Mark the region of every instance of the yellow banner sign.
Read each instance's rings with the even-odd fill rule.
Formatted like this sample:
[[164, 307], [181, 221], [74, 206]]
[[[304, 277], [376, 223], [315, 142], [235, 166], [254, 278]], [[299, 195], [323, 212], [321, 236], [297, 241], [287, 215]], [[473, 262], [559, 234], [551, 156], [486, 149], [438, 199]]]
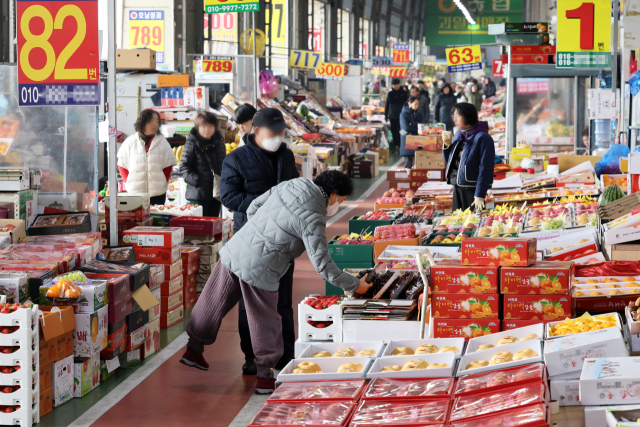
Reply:
[[563, 0], [558, 2], [557, 27], [557, 52], [611, 52], [611, 0]]
[[289, 64], [290, 68], [309, 69], [315, 69], [319, 67], [322, 62], [322, 54], [318, 52], [314, 52], [310, 51], [292, 49], [290, 55]]

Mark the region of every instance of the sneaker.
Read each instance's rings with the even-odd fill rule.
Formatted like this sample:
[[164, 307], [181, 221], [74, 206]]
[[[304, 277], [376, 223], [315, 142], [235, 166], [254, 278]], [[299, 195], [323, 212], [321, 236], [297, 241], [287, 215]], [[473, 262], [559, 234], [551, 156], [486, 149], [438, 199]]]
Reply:
[[243, 365], [242, 369], [243, 375], [257, 375], [257, 367], [254, 362], [247, 362]]
[[209, 369], [209, 365], [205, 360], [202, 354], [198, 353], [187, 347], [186, 351], [182, 358], [180, 359], [180, 363], [188, 366], [207, 371]]
[[267, 379], [258, 377], [256, 385], [255, 394], [261, 395], [272, 394], [275, 390], [275, 379], [273, 378]]

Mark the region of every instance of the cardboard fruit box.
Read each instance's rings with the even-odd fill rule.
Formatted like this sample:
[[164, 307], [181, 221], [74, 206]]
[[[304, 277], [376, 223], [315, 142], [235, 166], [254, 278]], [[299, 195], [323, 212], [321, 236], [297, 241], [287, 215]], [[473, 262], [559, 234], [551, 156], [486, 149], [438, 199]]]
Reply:
[[180, 244], [184, 239], [184, 229], [180, 227], [135, 227], [124, 232], [124, 239], [126, 244], [131, 244], [137, 247], [140, 246], [147, 246], [171, 248]]
[[500, 271], [500, 291], [504, 294], [568, 294], [570, 289], [574, 282], [575, 268], [573, 262], [558, 262], [538, 261], [530, 267], [502, 267]]
[[494, 266], [475, 266], [463, 265], [460, 260], [447, 260], [437, 262], [435, 266], [431, 269], [431, 275], [432, 293], [437, 293], [494, 294], [498, 293], [499, 268]]
[[82, 398], [95, 388], [99, 386], [100, 382], [100, 356], [98, 352], [89, 358], [78, 358], [74, 359], [74, 374], [73, 397]]
[[92, 313], [79, 313], [75, 314], [75, 318], [77, 327], [73, 332], [74, 352], [74, 357], [91, 357], [96, 353], [103, 349], [107, 346], [108, 307], [104, 307]]
[[432, 295], [431, 311], [434, 318], [449, 318], [462, 319], [466, 318], [473, 319], [498, 319], [500, 298], [498, 294], [469, 295], [463, 294], [452, 294], [440, 293]]
[[170, 227], [183, 227], [185, 236], [186, 235], [213, 236], [222, 234], [223, 219], [216, 217], [178, 217], [170, 219]]
[[[147, 193], [141, 193], [137, 194], [131, 193], [118, 193], [117, 198], [117, 204], [116, 208], [117, 212], [117, 218], [118, 222], [131, 222], [133, 223], [146, 221], [150, 219], [150, 195]], [[110, 220], [110, 197], [105, 197], [105, 220], [108, 224]]]
[[125, 274], [112, 274], [90, 273], [84, 273], [88, 278], [94, 280], [103, 280], [107, 282], [107, 289], [105, 295], [105, 304], [112, 304], [125, 298], [126, 296], [131, 294], [130, 283], [130, 276]]
[[[466, 354], [462, 357], [458, 366], [457, 376], [467, 375], [477, 373], [503, 369], [516, 366], [529, 364], [543, 361], [543, 353], [542, 342], [539, 340], [527, 340], [497, 347], [478, 352]], [[495, 364], [491, 364], [474, 368], [469, 366], [472, 362], [484, 361], [490, 362], [493, 356], [499, 353], [506, 352], [511, 353], [514, 357], [519, 350], [532, 350], [531, 357], [518, 360], [513, 360]]]
[[500, 321], [495, 319], [446, 319], [432, 318], [430, 322], [430, 326], [433, 330], [433, 338], [456, 338], [461, 337], [467, 340], [471, 338], [490, 334], [500, 332]]
[[531, 265], [536, 261], [537, 239], [515, 237], [513, 238], [498, 238], [472, 237], [462, 241], [461, 248], [463, 265], [488, 265], [511, 266], [527, 266]]
[[181, 259], [180, 247], [179, 245], [171, 248], [166, 248], [162, 247], [158, 248], [154, 247], [135, 247], [135, 261], [159, 265], [170, 265]]
[[509, 294], [503, 296], [503, 318], [508, 319], [531, 320], [550, 320], [563, 319], [571, 316], [572, 310], [572, 299], [570, 295], [521, 295]]
[[[451, 377], [455, 371], [456, 359], [455, 353], [436, 353], [434, 354], [424, 354], [412, 355], [392, 356], [375, 359], [367, 374], [367, 378], [407, 378], [438, 377]], [[432, 368], [396, 371], [389, 371], [381, 372], [385, 367], [398, 365], [403, 366], [407, 363], [413, 361], [420, 361], [425, 361], [428, 365], [439, 363], [447, 366]]]
[[166, 313], [161, 313], [160, 320], [160, 328], [167, 328], [172, 326], [182, 321], [184, 316], [184, 308], [181, 306], [170, 312]]
[[338, 238], [341, 236], [337, 235], [331, 239], [328, 245], [330, 255], [333, 261], [337, 263], [369, 263], [373, 264], [373, 244], [343, 245], [337, 244]]
[[432, 135], [406, 135], [406, 148], [409, 150], [418, 150], [420, 149], [428, 151], [442, 151], [443, 142], [442, 135], [438, 134], [434, 134]]

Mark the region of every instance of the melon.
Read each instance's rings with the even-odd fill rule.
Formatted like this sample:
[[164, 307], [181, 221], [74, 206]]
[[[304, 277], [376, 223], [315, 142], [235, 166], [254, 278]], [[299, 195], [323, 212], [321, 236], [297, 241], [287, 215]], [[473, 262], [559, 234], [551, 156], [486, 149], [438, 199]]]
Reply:
[[598, 202], [598, 206], [604, 206], [611, 202], [615, 201], [624, 197], [625, 195], [621, 188], [616, 185], [614, 185], [606, 188], [602, 193]]

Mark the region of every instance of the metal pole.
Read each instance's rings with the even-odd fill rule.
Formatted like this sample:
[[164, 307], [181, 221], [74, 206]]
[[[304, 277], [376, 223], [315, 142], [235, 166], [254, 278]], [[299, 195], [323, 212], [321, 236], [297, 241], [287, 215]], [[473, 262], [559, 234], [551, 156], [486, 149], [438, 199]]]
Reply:
[[116, 207], [118, 187], [117, 176], [117, 154], [116, 137], [117, 121], [116, 108], [117, 104], [116, 95], [116, 4], [112, 1], [108, 3], [108, 21], [109, 25], [108, 30], [108, 102], [109, 136], [108, 143], [109, 151], [108, 168], [110, 224], [110, 244], [115, 247], [118, 243], [117, 226], [117, 211]]
[[618, 27], [619, 19], [619, 2], [614, 0], [613, 23], [613, 29], [612, 52], [611, 63], [612, 81], [613, 105], [618, 108], [616, 101], [617, 77], [618, 69], [617, 63], [618, 55], [618, 45], [619, 25]]
[[99, 149], [100, 145], [99, 136], [99, 108], [98, 105], [95, 109], [96, 129], [95, 136], [94, 159], [94, 213], [97, 217], [99, 214], [99, 205], [98, 207], [99, 193], [100, 189], [99, 188]]
[[187, 74], [187, 62], [186, 57], [187, 59], [186, 50], [187, 42], [186, 37], [187, 29], [187, 20], [186, 13], [187, 15], [186, 6], [186, 0], [182, 0], [182, 72]]
[[508, 57], [508, 62], [506, 66], [506, 82], [507, 86], [506, 91], [506, 111], [507, 113], [505, 135], [506, 139], [505, 144], [505, 151], [510, 153], [516, 144], [511, 134], [515, 135], [512, 128], [514, 128], [516, 123], [514, 103], [515, 97], [513, 93], [515, 90], [511, 76], [511, 49], [510, 45], [507, 45]]
[[252, 31], [253, 51], [254, 73], [254, 106], [257, 110], [257, 104], [259, 80], [258, 76], [259, 72], [259, 68], [258, 61], [256, 53], [256, 39], [255, 16], [255, 10], [252, 14]]
[[578, 156], [578, 141], [580, 140], [580, 136], [582, 127], [581, 120], [579, 119], [580, 113], [584, 114], [584, 110], [579, 109], [579, 90], [580, 86], [579, 81], [579, 77], [575, 75], [574, 80], [574, 117], [574, 149], [573, 154]]
[[66, 198], [67, 180], [67, 151], [68, 145], [68, 107], [69, 106], [65, 105], [65, 116], [64, 135], [63, 158], [63, 193]]
[[15, 0], [10, 0], [9, 7], [9, 63], [16, 63], [15, 55], [14, 46], [15, 35], [14, 31], [15, 25]]

